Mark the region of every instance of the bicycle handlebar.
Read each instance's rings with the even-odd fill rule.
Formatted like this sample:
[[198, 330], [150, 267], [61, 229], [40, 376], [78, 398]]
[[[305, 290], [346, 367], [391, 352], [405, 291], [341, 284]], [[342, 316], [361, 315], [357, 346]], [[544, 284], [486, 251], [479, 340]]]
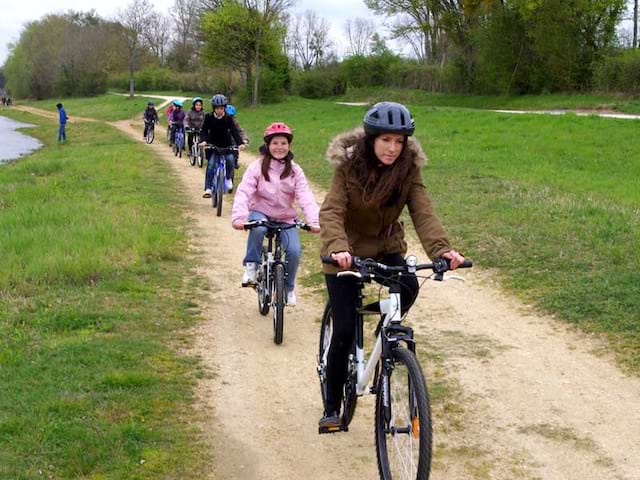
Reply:
[[[436, 259], [432, 263], [418, 264], [414, 266], [407, 265], [403, 266], [390, 266], [376, 261], [370, 258], [361, 258], [356, 256], [352, 256], [352, 263], [351, 268], [360, 270], [361, 276], [370, 276], [376, 269], [389, 272], [406, 273], [429, 269], [441, 278], [435, 278], [441, 280], [444, 273], [451, 270], [450, 261], [445, 258]], [[330, 256], [321, 256], [322, 263], [338, 266], [338, 263]], [[473, 262], [467, 259], [460, 265], [456, 268], [472, 268]]]
[[304, 230], [311, 231], [311, 226], [301, 221], [298, 221], [292, 224], [284, 224], [267, 220], [260, 220], [256, 221], [248, 222], [243, 225], [244, 230], [250, 230], [254, 228], [260, 227], [264, 227], [270, 230], [285, 230], [293, 228], [299, 228]]
[[206, 145], [202, 146], [202, 148], [207, 149], [215, 149], [219, 154], [223, 154], [232, 152], [237, 151], [239, 150], [237, 146], [219, 147], [215, 145], [207, 143]]

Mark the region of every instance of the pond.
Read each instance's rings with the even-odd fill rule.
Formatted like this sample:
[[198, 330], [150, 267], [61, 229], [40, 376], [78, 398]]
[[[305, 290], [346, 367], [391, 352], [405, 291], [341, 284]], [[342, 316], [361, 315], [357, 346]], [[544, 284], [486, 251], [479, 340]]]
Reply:
[[36, 139], [17, 131], [18, 128], [35, 127], [35, 125], [28, 124], [19, 122], [0, 115], [0, 164], [16, 159], [33, 151], [41, 147], [42, 143]]

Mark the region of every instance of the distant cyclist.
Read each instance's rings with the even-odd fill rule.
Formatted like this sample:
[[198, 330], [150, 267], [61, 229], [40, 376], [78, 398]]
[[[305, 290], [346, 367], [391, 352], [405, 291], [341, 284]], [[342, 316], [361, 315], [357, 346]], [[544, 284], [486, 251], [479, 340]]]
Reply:
[[169, 115], [169, 121], [171, 125], [170, 144], [175, 144], [175, 134], [178, 129], [184, 129], [184, 122], [185, 114], [182, 109], [183, 105], [182, 101], [178, 100], [173, 100], [173, 109]]
[[147, 107], [143, 113], [144, 129], [143, 138], [146, 138], [147, 132], [152, 123], [159, 123], [158, 116], [157, 112], [154, 105], [154, 102], [150, 101], [147, 103]]
[[[302, 168], [294, 161], [290, 147], [293, 135], [288, 125], [278, 122], [268, 126], [263, 134], [265, 143], [260, 150], [261, 156], [248, 166], [236, 193], [232, 211], [232, 226], [237, 229], [242, 229], [245, 221], [267, 220], [287, 224], [295, 223], [297, 215], [295, 203], [299, 205], [314, 233], [318, 233], [320, 229], [318, 219], [319, 208], [309, 187]], [[296, 305], [295, 280], [301, 254], [301, 248], [297, 228], [282, 231], [282, 241], [285, 251], [287, 266], [287, 303], [290, 307]], [[245, 269], [242, 284], [256, 283], [256, 267], [261, 255], [263, 239], [266, 232], [265, 228], [252, 228], [249, 234], [246, 253], [243, 263]]]
[[[236, 114], [237, 113], [236, 109], [232, 104], [228, 104], [226, 108], [226, 112], [233, 120], [240, 134], [245, 145], [249, 145], [249, 140], [248, 136], [245, 131], [240, 125], [237, 119]], [[234, 152], [234, 168], [237, 169], [239, 168], [239, 152]]]
[[[226, 108], [228, 104], [227, 98], [221, 94], [217, 94], [212, 97], [211, 102], [213, 112], [206, 114], [201, 132], [201, 145], [211, 144], [221, 148], [227, 148], [236, 145], [242, 151], [245, 147], [243, 140], [238, 129], [230, 116], [226, 114]], [[208, 163], [205, 178], [204, 192], [203, 197], [210, 198], [212, 194], [213, 178], [215, 171], [215, 162], [211, 160], [215, 152], [212, 149], [209, 153]], [[233, 188], [233, 184], [234, 156], [232, 152], [225, 155], [226, 169], [226, 187], [227, 191], [231, 192]]]
[[[204, 122], [205, 113], [203, 109], [203, 101], [201, 97], [194, 97], [192, 100], [192, 107], [186, 114], [184, 122], [185, 127], [200, 130]], [[191, 152], [191, 148], [193, 144], [193, 138], [194, 134], [189, 131], [187, 145], [188, 143], [188, 152]]]

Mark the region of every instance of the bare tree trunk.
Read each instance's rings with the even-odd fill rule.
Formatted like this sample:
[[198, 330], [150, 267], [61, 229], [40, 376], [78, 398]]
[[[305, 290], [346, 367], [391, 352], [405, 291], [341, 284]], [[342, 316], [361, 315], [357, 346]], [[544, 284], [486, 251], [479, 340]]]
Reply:
[[257, 106], [258, 104], [259, 83], [260, 71], [260, 58], [259, 51], [260, 45], [260, 41], [259, 35], [256, 41], [255, 56], [255, 73], [253, 81], [252, 104], [252, 106]]
[[130, 66], [129, 90], [129, 97], [132, 98], [134, 97], [134, 72], [135, 66], [133, 61], [131, 61]]
[[633, 48], [637, 48], [638, 46], [637, 38], [638, 30], [638, 0], [634, 0], [634, 12], [633, 19], [634, 23], [633, 30]]

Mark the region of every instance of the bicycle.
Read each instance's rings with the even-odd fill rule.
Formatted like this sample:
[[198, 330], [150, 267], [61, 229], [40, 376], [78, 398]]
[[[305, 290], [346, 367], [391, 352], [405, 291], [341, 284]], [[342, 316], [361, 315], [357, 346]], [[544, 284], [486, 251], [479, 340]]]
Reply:
[[[453, 275], [444, 276], [450, 269], [448, 259], [438, 259], [432, 263], [418, 264], [415, 256], [407, 256], [405, 266], [389, 266], [370, 259], [352, 258], [352, 267], [357, 270], [338, 272], [338, 276], [348, 275], [356, 277], [359, 290], [355, 344], [348, 358], [347, 377], [344, 387], [343, 406], [340, 427], [319, 428], [319, 433], [346, 432], [355, 412], [358, 397], [369, 394], [376, 394], [375, 413], [375, 434], [378, 469], [381, 479], [428, 480], [430, 474], [432, 450], [432, 425], [428, 390], [422, 369], [416, 355], [412, 328], [401, 324], [401, 286], [396, 278], [404, 274], [414, 274], [420, 270], [430, 269], [434, 272], [426, 278], [438, 281], [462, 278]], [[319, 376], [323, 403], [327, 394], [326, 372], [329, 348], [333, 331], [333, 318], [328, 301], [322, 318], [317, 371]], [[388, 289], [389, 297], [380, 301], [380, 312], [367, 311], [362, 304], [362, 288], [382, 273], [389, 275], [381, 287]], [[376, 339], [368, 361], [365, 357], [363, 328], [364, 314], [379, 314], [380, 318], [375, 333]], [[468, 268], [473, 265], [469, 259], [457, 268]], [[337, 264], [331, 257], [322, 257], [324, 263]]]
[[144, 122], [147, 124], [146, 127], [146, 131], [145, 140], [147, 144], [151, 144], [153, 141], [155, 137], [155, 120], [152, 120], [148, 122]]
[[258, 296], [258, 307], [261, 315], [266, 316], [272, 307], [273, 313], [273, 339], [275, 344], [281, 344], [283, 340], [284, 308], [286, 301], [286, 280], [288, 276], [286, 263], [283, 259], [283, 253], [281, 235], [282, 231], [294, 228], [310, 231], [311, 227], [306, 223], [299, 221], [293, 224], [286, 224], [264, 220], [245, 223], [244, 228], [248, 230], [259, 227], [267, 228], [265, 235], [267, 239], [267, 245], [263, 247], [260, 261], [257, 267], [256, 284], [242, 284], [243, 287], [254, 287]]
[[174, 156], [182, 157], [182, 151], [184, 150], [185, 140], [185, 136], [184, 127], [178, 126], [175, 131], [174, 143], [172, 149], [173, 147]]
[[213, 208], [216, 208], [216, 215], [221, 217], [222, 209], [222, 201], [223, 195], [227, 190], [225, 181], [226, 177], [226, 162], [225, 155], [238, 150], [238, 147], [219, 147], [208, 143], [203, 149], [212, 149], [213, 151], [209, 160], [215, 162], [214, 169], [212, 196], [212, 204]]
[[200, 140], [200, 129], [195, 128], [185, 127], [185, 134], [192, 134], [192, 144], [190, 149], [187, 155], [191, 166], [195, 165], [197, 160], [199, 167], [202, 167], [202, 158], [200, 154], [200, 150], [199, 146]]

